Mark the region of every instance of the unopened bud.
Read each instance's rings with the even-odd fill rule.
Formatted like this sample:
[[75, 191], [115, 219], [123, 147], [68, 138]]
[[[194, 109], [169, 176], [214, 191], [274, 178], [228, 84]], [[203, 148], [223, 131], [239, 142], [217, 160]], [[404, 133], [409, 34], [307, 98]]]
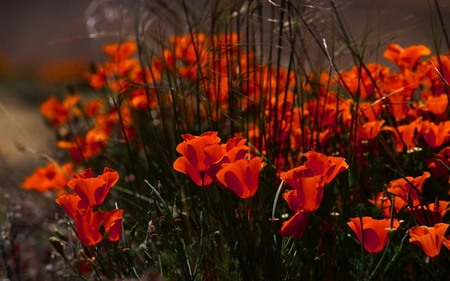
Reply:
[[55, 227], [55, 233], [58, 237], [60, 239], [67, 242], [68, 240], [66, 235], [57, 229]]
[[52, 245], [55, 249], [60, 255], [65, 256], [64, 251], [64, 246], [62, 242], [56, 237], [50, 237], [49, 240]]

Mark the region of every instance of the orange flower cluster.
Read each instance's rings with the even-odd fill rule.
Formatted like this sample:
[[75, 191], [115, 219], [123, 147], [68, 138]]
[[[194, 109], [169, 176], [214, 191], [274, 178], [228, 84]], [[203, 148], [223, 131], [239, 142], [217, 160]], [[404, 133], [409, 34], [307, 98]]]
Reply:
[[177, 159], [173, 164], [173, 168], [178, 171], [187, 175], [199, 186], [205, 187], [215, 182], [224, 188], [229, 189], [241, 198], [246, 199], [253, 197], [258, 189], [259, 183], [259, 174], [264, 165], [261, 157], [255, 157], [249, 160], [248, 155], [248, 148], [245, 144], [247, 140], [239, 137], [229, 139], [226, 144], [220, 144], [220, 138], [217, 137], [218, 132], [207, 132], [199, 136], [195, 136], [187, 134], [182, 135], [184, 141], [177, 146], [177, 150], [182, 156]]
[[104, 201], [109, 191], [119, 179], [119, 174], [114, 170], [109, 168], [105, 168], [103, 173], [95, 178], [91, 169], [88, 169], [81, 173], [72, 175], [72, 179], [66, 184], [75, 192], [62, 194], [55, 200], [65, 211], [67, 215], [75, 221], [75, 225], [78, 238], [82, 244], [89, 247], [100, 243], [104, 238], [111, 242], [115, 242], [119, 240], [122, 234], [122, 222], [123, 210], [117, 209], [106, 212], [96, 210]]
[[280, 233], [284, 236], [291, 236], [299, 239], [303, 233], [307, 225], [307, 214], [315, 211], [320, 206], [324, 192], [324, 186], [329, 183], [340, 173], [349, 168], [344, 158], [340, 157], [327, 156], [321, 153], [311, 151], [304, 154], [307, 160], [303, 165], [286, 172], [281, 173], [281, 179], [294, 189], [286, 190], [283, 196], [292, 211], [296, 213], [293, 217], [283, 223]]

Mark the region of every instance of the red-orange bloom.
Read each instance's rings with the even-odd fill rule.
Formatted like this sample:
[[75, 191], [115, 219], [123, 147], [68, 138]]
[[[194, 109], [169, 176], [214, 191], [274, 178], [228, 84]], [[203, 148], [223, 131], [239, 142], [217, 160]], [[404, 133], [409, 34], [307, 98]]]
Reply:
[[223, 165], [221, 171], [220, 169], [216, 176], [218, 181], [225, 187], [231, 190], [238, 196], [241, 198], [246, 199], [253, 197], [258, 189], [259, 183], [259, 177], [260, 171], [264, 165], [261, 157], [256, 157], [251, 160], [242, 159], [232, 163]]
[[444, 236], [449, 224], [439, 223], [433, 226], [435, 227], [419, 226], [413, 227], [408, 231], [411, 238], [408, 240], [412, 243], [420, 247], [428, 257], [433, 258], [439, 255], [442, 244], [441, 240]]
[[22, 187], [26, 189], [33, 189], [40, 192], [45, 192], [51, 190], [53, 190], [58, 193], [65, 189], [69, 180], [68, 176], [73, 172], [73, 163], [67, 163], [61, 166], [61, 170], [52, 163], [48, 163], [45, 167], [37, 168], [34, 173], [26, 178], [22, 184]]
[[[384, 219], [376, 220], [370, 217], [363, 217], [361, 218], [358, 217], [354, 218], [350, 218], [350, 222], [347, 223], [357, 236], [358, 240], [364, 245], [364, 249], [370, 253], [377, 253], [381, 251], [386, 245], [389, 238], [388, 233], [389, 229], [390, 231], [391, 223], [390, 219]], [[397, 219], [393, 219], [392, 226], [394, 229], [399, 227], [399, 223]]]
[[297, 239], [299, 239], [305, 231], [308, 221], [307, 213], [303, 212], [304, 211], [299, 211], [287, 221], [283, 222], [280, 232], [281, 235], [285, 237], [294, 237]]
[[208, 146], [220, 143], [220, 138], [217, 137], [218, 132], [207, 132], [199, 136], [195, 136], [188, 134], [182, 134], [184, 141], [178, 145], [176, 149], [183, 156], [176, 159], [173, 165], [174, 169], [189, 176], [198, 186], [206, 186], [212, 183], [211, 177], [206, 174], [212, 163], [210, 158], [206, 156], [204, 149]]
[[97, 178], [93, 178], [92, 171], [89, 169], [81, 174], [77, 174], [73, 175], [71, 180], [66, 184], [80, 196], [81, 200], [78, 205], [78, 208], [84, 209], [90, 207], [96, 207], [102, 204], [106, 197], [109, 191], [119, 179], [119, 174], [115, 170], [108, 168], [104, 168], [103, 174], [97, 176]]
[[[107, 212], [97, 211], [95, 213], [91, 207], [86, 209], [79, 209], [75, 211], [74, 218], [77, 235], [81, 243], [88, 247], [94, 246], [103, 240], [104, 236], [108, 237], [108, 241], [113, 242], [118, 241], [122, 233], [122, 222], [123, 210], [118, 209]], [[104, 233], [100, 232], [101, 225], [103, 225]]]

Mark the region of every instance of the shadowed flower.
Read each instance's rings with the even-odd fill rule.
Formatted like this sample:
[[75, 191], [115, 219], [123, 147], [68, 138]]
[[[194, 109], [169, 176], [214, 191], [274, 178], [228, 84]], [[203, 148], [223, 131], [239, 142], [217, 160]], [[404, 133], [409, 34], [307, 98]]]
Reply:
[[[94, 212], [92, 208], [85, 209], [78, 209], [74, 214], [74, 218], [77, 235], [82, 244], [88, 247], [94, 246], [103, 240], [104, 236], [108, 237], [108, 241], [113, 242], [118, 241], [122, 233], [122, 220], [123, 210], [113, 210], [106, 213], [101, 211]], [[100, 232], [103, 225], [104, 233]]]
[[195, 136], [188, 134], [182, 134], [184, 141], [178, 145], [176, 149], [183, 156], [176, 159], [173, 165], [174, 170], [186, 174], [199, 186], [209, 186], [212, 182], [211, 177], [206, 174], [212, 163], [210, 158], [206, 156], [204, 149], [208, 146], [220, 143], [220, 138], [217, 137], [218, 132], [207, 132], [199, 136]]
[[[350, 218], [350, 222], [347, 223], [357, 236], [360, 243], [364, 245], [364, 249], [370, 253], [377, 253], [381, 251], [386, 245], [389, 239], [388, 232], [391, 226], [391, 219], [384, 219], [376, 220], [370, 217], [357, 217], [355, 218]], [[393, 219], [392, 226], [395, 230], [399, 225], [398, 219]]]
[[283, 222], [280, 232], [280, 234], [284, 237], [294, 237], [299, 240], [305, 230], [307, 225], [308, 221], [307, 213], [303, 212], [304, 211], [299, 211], [287, 221]]
[[448, 147], [443, 148], [438, 154], [431, 158], [425, 160], [426, 163], [428, 168], [433, 176], [439, 179], [448, 178], [449, 176], [450, 171], [448, 170], [446, 166], [450, 166], [450, 146], [446, 146]]
[[217, 174], [216, 176], [218, 181], [225, 187], [233, 191], [237, 195], [241, 198], [246, 199], [253, 197], [258, 189], [259, 183], [259, 175], [262, 168], [265, 165], [262, 161], [262, 157], [256, 157], [251, 160], [245, 159], [238, 160], [235, 162], [228, 164], [224, 164]]
[[438, 223], [441, 223], [443, 218], [447, 211], [450, 202], [448, 201], [440, 200], [435, 203], [431, 203], [427, 205], [420, 205], [407, 208], [408, 212], [412, 213], [420, 225], [432, 226]]
[[102, 204], [106, 197], [109, 191], [119, 179], [119, 174], [115, 170], [108, 168], [104, 168], [103, 174], [99, 175], [95, 178], [94, 178], [91, 170], [89, 169], [81, 174], [77, 174], [73, 175], [71, 180], [66, 184], [80, 196], [81, 200], [78, 205], [79, 208], [84, 209], [90, 207], [96, 207]]
[[449, 225], [443, 223], [439, 223], [433, 226], [435, 227], [420, 226], [412, 227], [408, 232], [411, 238], [408, 240], [412, 243], [420, 247], [428, 257], [433, 258], [439, 255], [440, 250], [442, 245], [441, 238], [444, 237], [446, 231]]

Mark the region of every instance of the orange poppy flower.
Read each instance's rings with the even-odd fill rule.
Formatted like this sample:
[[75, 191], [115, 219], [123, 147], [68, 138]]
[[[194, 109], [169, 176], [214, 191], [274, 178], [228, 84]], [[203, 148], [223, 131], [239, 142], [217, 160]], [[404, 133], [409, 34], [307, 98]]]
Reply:
[[37, 168], [34, 173], [26, 178], [22, 184], [22, 187], [26, 189], [33, 189], [40, 192], [45, 192], [51, 190], [53, 190], [58, 193], [65, 189], [69, 180], [69, 176], [73, 171], [73, 163], [67, 163], [61, 166], [61, 170], [52, 163], [48, 163], [45, 167]]
[[[421, 202], [420, 197], [415, 188], [410, 185], [404, 178], [400, 178], [390, 182], [388, 186], [387, 191], [402, 198], [406, 202], [408, 202], [408, 195], [414, 206], [420, 205]], [[430, 178], [430, 173], [425, 171], [421, 176], [415, 178], [411, 177], [406, 177], [417, 189], [421, 194], [423, 187], [423, 185], [426, 179]]]
[[449, 224], [439, 223], [432, 227], [422, 226], [418, 226], [410, 228], [408, 232], [411, 238], [408, 240], [412, 243], [420, 247], [428, 257], [433, 258], [439, 255], [440, 250], [442, 245], [442, 241], [441, 240], [444, 236]]
[[259, 175], [261, 170], [265, 165], [262, 161], [262, 157], [256, 157], [250, 160], [246, 159], [238, 160], [232, 163], [223, 165], [221, 171], [220, 169], [216, 176], [221, 185], [233, 191], [235, 194], [241, 198], [246, 199], [253, 197], [258, 189], [259, 183]]
[[66, 184], [79, 195], [81, 199], [78, 205], [79, 208], [84, 209], [90, 207], [97, 207], [102, 204], [106, 197], [109, 191], [119, 179], [119, 174], [115, 170], [108, 168], [104, 168], [104, 173], [94, 178], [91, 170], [89, 169], [83, 173], [77, 175], [73, 175], [71, 180]]
[[[376, 220], [370, 217], [363, 217], [361, 218], [358, 217], [354, 218], [350, 218], [350, 222], [347, 223], [357, 236], [358, 240], [364, 245], [364, 249], [370, 253], [377, 253], [381, 251], [386, 245], [389, 239], [388, 232], [391, 226], [391, 222], [390, 219], [384, 219]], [[399, 227], [399, 223], [397, 219], [393, 219], [392, 226], [394, 229]]]
[[208, 146], [220, 143], [220, 138], [217, 137], [218, 132], [207, 132], [199, 136], [195, 136], [188, 134], [182, 134], [184, 141], [178, 145], [176, 149], [183, 156], [176, 159], [173, 165], [174, 170], [178, 171], [187, 175], [199, 186], [209, 186], [212, 182], [212, 178], [206, 174], [212, 163], [210, 158], [208, 158], [204, 150]]
[[[122, 222], [123, 210], [118, 209], [107, 212], [97, 211], [95, 213], [91, 207], [86, 209], [79, 209], [75, 211], [74, 218], [77, 235], [81, 243], [88, 247], [94, 246], [103, 240], [104, 236], [108, 237], [108, 241], [113, 242], [118, 241], [122, 233]], [[100, 229], [103, 224], [104, 233], [101, 233]]]
[[307, 225], [308, 221], [307, 213], [303, 212], [304, 211], [299, 211], [287, 221], [283, 222], [280, 232], [281, 235], [285, 237], [294, 237], [298, 240], [301, 237], [305, 230]]
[[[282, 195], [288, 204], [291, 210], [295, 212], [303, 211], [308, 212], [314, 212], [320, 205], [323, 197], [324, 191], [324, 187], [321, 183], [323, 180], [323, 176], [319, 175], [310, 177], [306, 177], [302, 176], [298, 173], [294, 173], [291, 175], [287, 175], [286, 172], [284, 176], [286, 181], [290, 186], [295, 181], [295, 189], [291, 190], [287, 190]], [[283, 178], [283, 172], [282, 174], [282, 180]]]

